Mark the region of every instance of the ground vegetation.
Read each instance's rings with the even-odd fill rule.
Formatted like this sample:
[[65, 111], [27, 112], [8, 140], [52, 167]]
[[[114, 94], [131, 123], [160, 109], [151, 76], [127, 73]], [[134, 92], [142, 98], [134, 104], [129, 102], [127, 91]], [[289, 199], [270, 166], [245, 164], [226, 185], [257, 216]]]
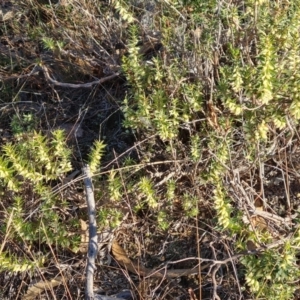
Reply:
[[[88, 223], [87, 207], [81, 170], [88, 162], [92, 173], [97, 215], [99, 253], [96, 262], [94, 289], [99, 298], [117, 294], [120, 299], [300, 299], [299, 276], [300, 145], [299, 130], [300, 108], [300, 1], [236, 0], [151, 0], [147, 1], [133, 0], [1, 0], [0, 5], [0, 284], [0, 299], [80, 299], [84, 298]], [[178, 277], [171, 275], [180, 269], [194, 270], [196, 265], [197, 272], [178, 273]]]

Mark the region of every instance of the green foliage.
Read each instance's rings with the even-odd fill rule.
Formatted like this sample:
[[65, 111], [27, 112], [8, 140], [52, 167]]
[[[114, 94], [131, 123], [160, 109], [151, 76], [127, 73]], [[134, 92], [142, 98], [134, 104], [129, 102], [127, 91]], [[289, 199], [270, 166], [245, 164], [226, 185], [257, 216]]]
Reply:
[[142, 202], [149, 206], [150, 208], [154, 208], [158, 207], [157, 198], [155, 192], [155, 190], [151, 181], [146, 177], [142, 177], [140, 180], [138, 185], [139, 187], [140, 192], [141, 192], [144, 199]]
[[100, 165], [100, 162], [103, 155], [104, 151], [106, 145], [101, 141], [95, 141], [90, 153], [89, 154], [89, 162], [90, 170], [92, 174], [95, 174]]
[[225, 196], [220, 183], [218, 183], [214, 191], [214, 198], [215, 208], [217, 212], [219, 226], [220, 224], [223, 229], [227, 229], [231, 227], [231, 216], [232, 208]]
[[156, 57], [152, 58], [151, 63], [146, 64], [139, 53], [137, 30], [135, 26], [131, 26], [131, 39], [128, 48], [129, 55], [124, 57], [122, 66], [128, 80], [131, 85], [131, 91], [124, 100], [123, 110], [126, 117], [123, 125], [135, 129], [144, 130], [150, 132], [157, 132], [160, 137], [164, 140], [171, 140], [177, 137], [180, 124], [191, 121], [194, 112], [200, 111], [202, 100], [201, 87], [187, 81], [187, 70], [182, 66], [182, 62], [174, 58], [166, 64], [160, 57]]
[[182, 202], [183, 208], [187, 216], [192, 217], [196, 217], [198, 214], [197, 202], [199, 201], [198, 197], [193, 195], [188, 194], [190, 193], [185, 193], [183, 197], [183, 204]]
[[231, 141], [229, 137], [231, 132], [228, 132], [228, 136], [224, 137], [211, 135], [208, 144], [208, 148], [212, 155], [210, 157], [209, 163], [206, 171], [202, 176], [206, 181], [218, 186], [221, 182], [220, 180], [226, 171], [226, 165], [228, 164], [230, 152], [229, 154], [229, 150]]
[[38, 267], [42, 267], [45, 258], [41, 257], [33, 261], [28, 259], [22, 259], [15, 257], [15, 256], [8, 253], [2, 252], [4, 253], [0, 253], [0, 270], [6, 270], [12, 272], [18, 272], [33, 271]]
[[157, 218], [158, 226], [163, 230], [165, 230], [169, 229], [170, 225], [168, 216], [167, 212], [163, 210], [160, 210], [158, 213]]
[[130, 7], [125, 1], [119, 0], [113, 0], [112, 2], [115, 8], [118, 12], [119, 13], [121, 18], [125, 21], [129, 23], [132, 23], [134, 20], [134, 18], [131, 12], [130, 11]]
[[98, 224], [99, 222], [100, 229], [103, 228], [109, 227], [110, 228], [114, 228], [118, 227], [121, 223], [123, 216], [122, 212], [118, 209], [114, 208], [101, 208], [99, 211], [97, 218]]
[[[121, 61], [128, 89], [124, 102], [120, 104], [125, 117], [123, 125], [132, 130], [138, 140], [144, 139], [136, 148], [139, 162], [117, 160], [120, 167], [101, 174], [104, 183], [98, 198], [105, 203], [97, 215], [101, 227], [119, 227], [124, 215], [124, 206], [129, 209], [134, 219], [136, 211], [152, 216], [161, 230], [169, 231], [177, 220], [171, 203], [180, 203], [185, 219], [192, 223], [199, 215], [199, 207], [210, 208], [209, 221], [204, 208], [202, 227], [204, 223], [230, 240], [251, 236], [263, 243], [274, 240], [269, 232], [257, 232], [245, 226], [241, 216], [248, 207], [243, 194], [233, 186], [244, 183], [252, 186], [250, 201], [263, 190], [266, 178], [261, 174], [268, 163], [294, 143], [299, 128], [300, 112], [300, 32], [300, 0], [282, 1], [218, 1], [214, 0], [150, 1], [155, 9], [143, 7], [143, 1], [112, 0], [111, 5], [82, 1], [80, 8], [75, 5], [36, 5], [36, 1], [27, 1], [30, 8], [26, 14], [25, 30], [4, 36], [26, 36], [50, 50], [47, 55], [41, 54], [53, 76], [67, 82], [62, 74], [72, 67], [81, 68], [84, 60], [88, 65], [86, 75], [94, 76], [90, 71], [100, 67], [97, 63], [109, 56], [109, 63]], [[3, 230], [12, 239], [32, 245], [38, 241], [63, 247], [72, 247], [77, 241], [66, 238], [72, 223], [62, 219], [59, 210], [63, 211], [67, 203], [52, 194], [51, 185], [71, 170], [70, 155], [63, 131], [56, 131], [46, 137], [35, 131], [37, 119], [31, 113], [12, 116], [11, 123], [14, 139], [1, 147], [0, 166], [0, 177], [4, 195], [10, 194]], [[299, 239], [298, 233], [291, 236], [282, 247], [263, 251], [257, 255], [247, 255], [241, 259], [246, 284], [241, 288], [251, 291], [253, 299], [292, 299], [299, 275], [296, 258]], [[20, 54], [27, 47], [23, 46], [16, 51], [7, 44], [9, 55], [1, 54], [2, 72], [32, 65], [32, 59]], [[20, 261], [6, 253], [2, 253], [0, 267], [12, 271], [31, 269], [30, 261]], [[89, 155], [89, 165], [94, 176], [98, 173], [105, 146], [102, 142], [96, 141]], [[125, 54], [121, 56], [115, 47], [119, 41], [126, 44]], [[3, 89], [8, 100], [16, 94], [8, 84]], [[288, 179], [290, 167], [286, 161], [280, 168]], [[28, 214], [28, 207], [33, 200], [38, 206], [33, 213]], [[30, 201], [22, 191], [25, 186], [31, 191]], [[104, 46], [100, 59], [93, 56]], [[144, 50], [149, 42], [153, 48], [150, 52]], [[146, 18], [151, 19], [151, 25], [143, 26]], [[29, 15], [32, 9], [35, 21], [31, 23]], [[86, 33], [81, 28], [95, 28]], [[58, 29], [57, 24], [68, 24]], [[250, 169], [245, 176], [243, 168]], [[66, 44], [71, 51], [62, 49]], [[113, 28], [106, 28], [106, 24], [112, 24]], [[259, 192], [256, 187], [261, 184]]]
[[119, 201], [121, 199], [122, 195], [122, 184], [121, 179], [114, 170], [109, 173], [108, 183], [109, 183], [108, 187], [110, 195], [111, 200], [115, 201]]
[[10, 213], [11, 223], [12, 224], [8, 223], [8, 225], [11, 225], [12, 229], [11, 236], [16, 236], [21, 239], [26, 240], [34, 240], [35, 238], [35, 231], [36, 231], [34, 227], [37, 227], [31, 222], [25, 222], [24, 224], [24, 212], [23, 207], [24, 203], [23, 199], [19, 196], [14, 197], [14, 202], [13, 206], [9, 212]]
[[36, 120], [33, 114], [29, 113], [28, 114], [18, 115], [13, 115], [11, 122], [11, 126], [13, 134], [15, 135], [27, 132], [33, 131], [36, 127]]
[[[125, 116], [124, 125], [149, 136], [154, 133], [165, 143], [167, 151], [176, 157], [185, 157], [185, 165], [198, 166], [199, 162], [205, 161], [205, 167], [198, 178], [194, 178], [195, 190], [199, 181], [207, 188], [212, 188], [213, 194], [212, 200], [216, 214], [217, 228], [225, 234], [252, 235], [251, 229], [244, 226], [239, 209], [235, 208], [241, 203], [234, 203], [226, 184], [234, 169], [232, 161], [239, 159], [237, 152], [243, 153], [241, 165], [256, 165], [267, 160], [274, 150], [274, 144], [277, 134], [287, 137], [287, 129], [298, 123], [300, 118], [299, 83], [298, 71], [300, 63], [299, 21], [300, 11], [298, 0], [287, 3], [263, 1], [245, 1], [242, 7], [232, 3], [221, 4], [216, 1], [185, 1], [183, 6], [177, 2], [167, 7], [160, 19], [160, 29], [164, 51], [163, 55], [158, 53], [149, 59], [142, 56], [139, 46], [139, 30], [137, 26], [130, 26], [130, 39], [128, 43], [128, 55], [123, 58], [122, 66], [130, 88], [124, 101], [123, 111]], [[247, 256], [241, 261], [245, 266], [245, 279], [254, 296], [269, 299], [291, 299], [295, 286], [288, 283], [296, 280], [295, 263], [295, 252], [285, 246], [284, 255], [277, 250], [268, 251], [259, 257]], [[140, 209], [146, 203], [155, 210], [162, 200], [170, 201], [177, 196], [177, 181], [167, 181], [166, 186], [166, 196], [161, 198], [158, 191], [147, 177], [141, 177], [138, 182], [144, 201], [137, 202]], [[178, 45], [189, 50], [198, 65], [204, 64], [206, 69], [195, 82], [188, 80], [191, 67], [178, 57], [188, 57], [187, 51], [183, 53]], [[193, 217], [198, 215], [199, 199], [191, 192], [186, 192], [180, 199], [186, 216]], [[179, 39], [180, 24], [174, 15], [186, 10], [190, 10], [189, 19], [194, 27], [188, 32], [194, 35], [193, 40], [184, 32], [184, 38]], [[157, 221], [160, 227], [167, 230], [168, 206], [157, 213]], [[185, 128], [188, 136], [188, 151], [180, 149], [180, 128]], [[205, 117], [198, 127], [189, 126], [200, 115]], [[156, 156], [149, 146], [148, 157]], [[290, 278], [286, 271], [290, 266], [291, 270]], [[264, 282], [263, 275], [269, 274]]]
[[[1, 229], [4, 233], [9, 231], [9, 238], [19, 241], [25, 242], [29, 245], [38, 241], [57, 245], [63, 247], [68, 247], [74, 242], [67, 238], [68, 234], [68, 222], [61, 222], [59, 212], [53, 208], [59, 204], [60, 209], [64, 209], [63, 203], [58, 203], [58, 198], [52, 194], [50, 184], [52, 180], [56, 180], [64, 175], [71, 170], [70, 153], [65, 141], [64, 131], [58, 130], [53, 132], [51, 138], [36, 132], [19, 133], [15, 135], [15, 140], [2, 146], [2, 156], [0, 160], [0, 176], [2, 180], [6, 185], [6, 191], [14, 191], [11, 195], [12, 205], [7, 211], [6, 223]], [[17, 271], [25, 271], [38, 265], [26, 260], [18, 261], [12, 256], [3, 255], [2, 269]], [[31, 202], [38, 201], [39, 203], [38, 212], [33, 213], [32, 217], [28, 217], [26, 210], [26, 202], [24, 198], [28, 196], [23, 191], [25, 185], [27, 191], [32, 190]]]
[[51, 50], [55, 52], [59, 51], [64, 47], [64, 43], [59, 41], [56, 41], [51, 38], [44, 37], [43, 39], [42, 37], [42, 41], [46, 49], [47, 49]]
[[[243, 115], [243, 126], [246, 133], [256, 132], [255, 137], [256, 141], [265, 142], [269, 140], [271, 124], [274, 124], [276, 129], [282, 129], [286, 127], [285, 115], [289, 113], [295, 117], [295, 119], [299, 119], [299, 112], [297, 89], [299, 82], [296, 69], [299, 64], [299, 39], [296, 38], [297, 34], [293, 29], [289, 32], [289, 27], [292, 28], [299, 26], [299, 20], [295, 17], [299, 15], [299, 9], [291, 4], [283, 7], [279, 6], [279, 4], [273, 3], [270, 6], [265, 3], [258, 7], [257, 15], [258, 19], [256, 26], [258, 27], [258, 54], [254, 65], [252, 60], [245, 60], [238, 44], [234, 45], [230, 44], [228, 56], [231, 63], [221, 69], [221, 75], [219, 88], [220, 96], [230, 111], [235, 115]], [[247, 26], [254, 26], [255, 19], [254, 12], [255, 3], [248, 3], [248, 13]], [[250, 143], [251, 136], [247, 134]], [[239, 100], [243, 98], [243, 102]], [[292, 99], [287, 101], [284, 99]]]
[[[70, 154], [70, 150], [66, 147], [64, 134], [61, 130], [53, 131], [53, 136], [51, 140], [49, 140], [44, 136], [39, 133], [35, 132], [16, 136], [15, 142], [11, 142], [2, 146], [2, 157], [0, 160], [0, 177], [11, 190], [18, 191], [21, 183], [25, 183], [28, 179], [36, 191], [47, 181], [56, 179], [67, 172], [71, 170], [71, 165], [69, 160]], [[16, 175], [22, 176], [17, 181]]]
[[167, 191], [166, 196], [167, 194], [167, 200], [173, 200], [175, 196], [176, 182], [173, 180], [169, 180], [167, 183]]
[[201, 150], [200, 137], [197, 135], [195, 135], [191, 137], [191, 151], [190, 149], [192, 161], [196, 162], [200, 160], [201, 158]]
[[246, 256], [241, 259], [242, 264], [245, 266], [246, 272], [246, 283], [257, 298], [272, 299], [280, 299], [285, 300], [293, 299], [293, 295], [297, 287], [291, 283], [298, 279], [300, 274], [299, 269], [296, 263], [297, 259], [295, 249], [292, 248], [290, 242], [287, 242], [284, 246], [280, 254], [277, 249], [275, 250], [268, 250], [258, 257], [254, 256]]

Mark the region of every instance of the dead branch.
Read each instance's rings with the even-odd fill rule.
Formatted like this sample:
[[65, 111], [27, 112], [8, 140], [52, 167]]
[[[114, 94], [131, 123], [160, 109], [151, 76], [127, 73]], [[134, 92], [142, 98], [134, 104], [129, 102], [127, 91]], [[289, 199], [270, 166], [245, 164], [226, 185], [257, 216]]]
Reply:
[[95, 85], [101, 84], [116, 77], [120, 75], [120, 73], [115, 73], [109, 76], [87, 83], [81, 84], [77, 84], [65, 83], [59, 82], [55, 80], [50, 77], [49, 72], [46, 66], [44, 65], [40, 66], [42, 67], [44, 73], [47, 80], [54, 85], [63, 87], [74, 88], [89, 88]]
[[97, 230], [95, 204], [92, 181], [90, 171], [88, 164], [82, 170], [85, 176], [84, 182], [86, 193], [87, 204], [88, 208], [89, 224], [89, 235], [88, 252], [87, 257], [86, 284], [85, 299], [90, 300], [94, 299], [93, 284], [94, 272], [96, 268], [95, 263], [95, 259], [97, 255], [98, 249]]
[[124, 298], [114, 297], [99, 295], [96, 294], [94, 299], [97, 300], [124, 300]]

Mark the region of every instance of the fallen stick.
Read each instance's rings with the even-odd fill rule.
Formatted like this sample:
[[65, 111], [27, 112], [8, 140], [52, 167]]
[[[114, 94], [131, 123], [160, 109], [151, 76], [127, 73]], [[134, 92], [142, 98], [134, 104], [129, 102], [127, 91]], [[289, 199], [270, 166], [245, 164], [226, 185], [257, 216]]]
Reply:
[[90, 171], [88, 164], [82, 169], [84, 176], [84, 182], [86, 193], [86, 197], [88, 209], [89, 225], [89, 238], [87, 258], [86, 280], [86, 284], [85, 299], [90, 300], [95, 299], [93, 289], [94, 276], [94, 272], [96, 269], [95, 263], [95, 259], [97, 255], [98, 249], [97, 230], [96, 217], [95, 204], [93, 188]]
[[64, 83], [58, 81], [51, 78], [48, 71], [47, 67], [44, 65], [40, 66], [42, 67], [44, 74], [47, 80], [52, 84], [56, 86], [66, 87], [71, 88], [89, 88], [93, 86], [94, 85], [98, 85], [103, 83], [114, 78], [119, 76], [121, 74], [119, 73], [115, 73], [106, 77], [87, 83], [80, 84]]

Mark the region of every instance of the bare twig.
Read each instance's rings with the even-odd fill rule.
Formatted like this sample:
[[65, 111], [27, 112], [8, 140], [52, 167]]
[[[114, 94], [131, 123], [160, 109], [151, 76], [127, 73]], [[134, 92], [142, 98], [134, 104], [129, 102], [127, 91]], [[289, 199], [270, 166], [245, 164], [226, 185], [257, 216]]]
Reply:
[[[6, 76], [8, 77], [1, 76], [1, 82], [2, 80], [4, 81], [14, 79], [18, 79], [18, 80], [23, 78], [27, 78], [33, 75], [37, 75], [39, 71], [39, 68], [36, 64], [33, 68], [28, 74], [18, 75]], [[2, 48], [0, 47], [1, 48], [0, 51], [2, 51]]]
[[120, 75], [120, 73], [115, 73], [109, 76], [87, 83], [81, 84], [77, 84], [65, 83], [59, 82], [51, 78], [48, 71], [47, 67], [44, 65], [43, 64], [42, 68], [46, 78], [49, 81], [54, 85], [63, 87], [74, 88], [89, 88], [95, 85], [101, 84], [116, 77]]
[[94, 299], [93, 284], [93, 278], [94, 272], [96, 268], [95, 263], [95, 259], [97, 255], [98, 250], [97, 229], [95, 214], [96, 214], [95, 209], [95, 202], [94, 197], [93, 188], [90, 171], [88, 164], [82, 170], [85, 176], [84, 182], [85, 186], [87, 203], [88, 207], [89, 225], [89, 239], [87, 260], [87, 273], [85, 297], [86, 300], [90, 300]]
[[218, 265], [214, 267], [212, 273], [211, 278], [212, 276], [213, 286], [213, 300], [220, 300], [222, 299], [218, 296], [217, 291], [218, 285], [215, 277], [217, 272], [221, 266], [222, 265]]
[[[200, 242], [199, 229], [199, 225], [198, 216], [196, 219], [196, 236], [197, 252], [199, 259], [201, 255], [200, 246]], [[199, 300], [202, 300], [202, 278], [201, 273], [202, 269], [201, 268], [201, 264], [199, 264], [198, 267], [198, 274], [199, 292]], [[199, 206], [197, 201], [197, 209], [199, 212]], [[198, 192], [198, 196], [200, 196], [199, 189]], [[195, 300], [197, 300], [196, 296], [195, 298], [194, 296]], [[192, 294], [189, 295], [192, 297]]]
[[196, 296], [192, 288], [190, 288], [189, 287], [188, 292], [190, 296], [190, 300], [197, 300]]
[[[242, 299], [242, 292], [240, 284], [239, 279], [238, 273], [236, 265], [232, 260], [231, 262], [232, 268], [236, 278], [236, 281], [240, 295], [240, 299]], [[229, 258], [230, 257], [233, 255], [230, 253], [230, 248], [227, 243], [228, 242], [223, 242], [223, 244], [225, 248]]]
[[273, 221], [279, 224], [283, 224], [285, 226], [289, 229], [291, 229], [290, 226], [291, 224], [292, 226], [292, 219], [293, 218], [289, 217], [284, 218], [279, 216], [272, 213], [271, 213], [257, 209], [250, 209], [249, 211], [253, 216], [257, 215], [262, 217]]
[[107, 296], [101, 295], [96, 294], [94, 299], [97, 300], [124, 300], [124, 298], [114, 297]]

